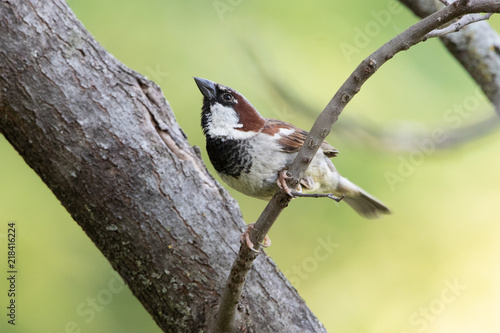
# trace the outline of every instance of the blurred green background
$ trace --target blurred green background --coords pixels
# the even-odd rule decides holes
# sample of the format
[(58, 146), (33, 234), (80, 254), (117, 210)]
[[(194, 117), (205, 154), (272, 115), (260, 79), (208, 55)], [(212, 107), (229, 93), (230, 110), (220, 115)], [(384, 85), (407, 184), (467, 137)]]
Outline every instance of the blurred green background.
[[(364, 220), (344, 204), (337, 205), (327, 200), (302, 199), (293, 201), (269, 233), (274, 245), (266, 251), (294, 284), (308, 305), (330, 332), (500, 332), (500, 153), (500, 133), (496, 132), (448, 150), (431, 151), (379, 149), (369, 140), (358, 140), (358, 135), (335, 129), (352, 122), (373, 126), (386, 133), (401, 132), (382, 141), (389, 147), (399, 147), (396, 139), (416, 130), (426, 139), (433, 130), (451, 131), (455, 125), (464, 126), (492, 115), (489, 104), (476, 96), (476, 85), (437, 40), (430, 40), (396, 56), (371, 78), (341, 116), (328, 139), (342, 154), (333, 160), (340, 172), (388, 204), (395, 214), (376, 221)], [(296, 97), (303, 100), (319, 113), (359, 62), (383, 43), (415, 22), (416, 18), (395, 1), (274, 1), (68, 0), (69, 5), (86, 27), (105, 48), (126, 65), (150, 78), (161, 86), (191, 144), (200, 146), (207, 162), (200, 122), (201, 96), (191, 77), (200, 76), (230, 86), (245, 95), (264, 116), (285, 120), (309, 130), (314, 118), (278, 97), (261, 72), (264, 67)], [(160, 332), (150, 316), (116, 276), (108, 263), (53, 195), (6, 141), (0, 137), (0, 240), (4, 245), (8, 221), (16, 221), (18, 231), (18, 315), (15, 329), (6, 323), (5, 306), (6, 278), (0, 279), (1, 309), (0, 332), (35, 332), (39, 333), (84, 332)], [(229, 190), (239, 202), (247, 223), (255, 221), (266, 203)], [(6, 249), (2, 246), (1, 267), (5, 267)], [(490, 22), (499, 31), (500, 19), (493, 17)], [(466, 107), (466, 113), (456, 113), (456, 105)], [(394, 183), (387, 181), (389, 175), (401, 177)]]

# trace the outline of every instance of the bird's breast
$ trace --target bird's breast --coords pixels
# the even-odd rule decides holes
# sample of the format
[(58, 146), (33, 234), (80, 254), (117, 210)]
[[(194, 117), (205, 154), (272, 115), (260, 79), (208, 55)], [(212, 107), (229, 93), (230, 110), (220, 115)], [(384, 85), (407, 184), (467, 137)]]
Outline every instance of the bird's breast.
[(263, 199), (269, 199), (277, 189), (276, 180), (279, 172), (287, 166), (294, 158), (295, 154), (284, 153), (279, 150), (279, 145), (267, 135), (257, 135), (249, 139), (243, 140), (233, 140), (225, 138), (212, 138), (207, 135), (207, 151), (211, 162), (214, 167), (223, 180), (231, 187), (247, 195)]
[(252, 158), (250, 152), (248, 140), (231, 140), (220, 138), (207, 137), (207, 152), (211, 162), (217, 172), (222, 174), (237, 178), (243, 173), (248, 173), (252, 165)]

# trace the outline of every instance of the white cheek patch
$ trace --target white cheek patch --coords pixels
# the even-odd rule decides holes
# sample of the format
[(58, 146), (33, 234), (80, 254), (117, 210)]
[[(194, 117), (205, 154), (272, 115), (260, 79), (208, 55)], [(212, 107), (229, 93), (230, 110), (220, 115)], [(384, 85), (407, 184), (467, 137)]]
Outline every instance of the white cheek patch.
[(232, 108), (224, 106), (216, 102), (211, 108), (211, 125), (216, 129), (222, 128), (220, 129), (234, 128), (239, 125), (243, 126), (239, 122), (239, 118), (235, 111)]
[(241, 128), (244, 126), (239, 122), (239, 118), (234, 109), (224, 106), (219, 103), (215, 103), (211, 108), (211, 114), (209, 118), (208, 127), (208, 132), (210, 136), (215, 137), (219, 136), (226, 137), (229, 139), (246, 139), (251, 137), (256, 134), (253, 132), (248, 132), (237, 130), (237, 128)]

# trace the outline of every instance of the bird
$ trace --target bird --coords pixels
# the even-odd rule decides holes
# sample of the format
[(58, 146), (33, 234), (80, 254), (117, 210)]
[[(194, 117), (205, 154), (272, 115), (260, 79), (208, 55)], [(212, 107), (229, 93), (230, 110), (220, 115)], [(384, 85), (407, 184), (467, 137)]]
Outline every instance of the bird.
[(341, 176), (330, 159), (338, 155), (339, 151), (324, 140), (300, 181), (297, 189), (291, 190), (286, 185), (287, 171), (307, 137), (308, 132), (284, 121), (263, 117), (257, 110), (242, 94), (231, 88), (203, 78), (193, 77), (203, 97), (201, 120), (201, 126), (206, 139), (206, 149), (211, 163), (222, 180), (232, 188), (248, 196), (266, 200), (270, 200), (279, 187), (292, 196), (299, 193), (331, 194), (338, 197), (362, 216), (371, 219), (392, 213), (386, 205), (347, 179)]

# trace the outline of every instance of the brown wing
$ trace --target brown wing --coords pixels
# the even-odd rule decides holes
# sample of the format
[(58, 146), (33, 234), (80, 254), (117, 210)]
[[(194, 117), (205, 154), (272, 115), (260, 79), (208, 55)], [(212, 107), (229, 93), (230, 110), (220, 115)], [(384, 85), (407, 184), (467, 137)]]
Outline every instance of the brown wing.
[[(284, 152), (291, 153), (297, 152), (303, 144), (308, 134), (308, 132), (297, 127), (291, 124), (281, 121), (273, 119), (267, 119), (264, 128), (262, 132), (270, 135), (274, 135), (280, 131), (280, 129), (286, 129), (295, 130), (289, 134), (283, 134), (278, 141), (281, 146), (281, 150)], [(335, 157), (339, 152), (335, 148), (325, 141), (323, 141), (321, 147), (327, 157)]]

